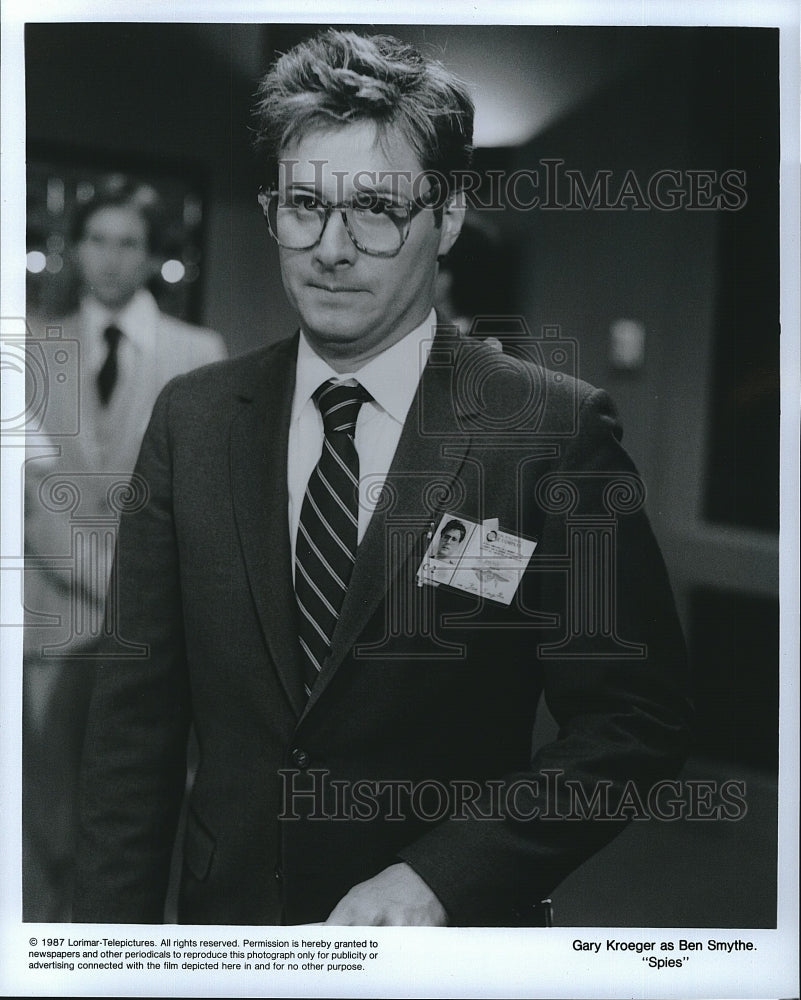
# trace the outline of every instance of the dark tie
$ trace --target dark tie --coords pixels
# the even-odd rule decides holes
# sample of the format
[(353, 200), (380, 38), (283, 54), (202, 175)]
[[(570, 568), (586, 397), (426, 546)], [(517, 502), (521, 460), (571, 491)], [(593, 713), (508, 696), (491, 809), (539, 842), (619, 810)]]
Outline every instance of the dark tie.
[(347, 385), (330, 380), (319, 387), (313, 396), (323, 418), (324, 440), (320, 458), (309, 479), (301, 510), (296, 544), (295, 567), (295, 589), (299, 612), (298, 633), (305, 660), (304, 685), (308, 695), (330, 649), (332, 637), (352, 572), (357, 546), (359, 461), (354, 442), (355, 427), (361, 404), (372, 398), (361, 385)]
[(118, 378), (118, 349), (120, 340), (123, 335), (121, 330), (114, 325), (110, 325), (104, 331), (104, 338), (108, 346), (108, 351), (104, 362), (97, 376), (97, 386), (101, 404), (105, 406), (109, 402)]

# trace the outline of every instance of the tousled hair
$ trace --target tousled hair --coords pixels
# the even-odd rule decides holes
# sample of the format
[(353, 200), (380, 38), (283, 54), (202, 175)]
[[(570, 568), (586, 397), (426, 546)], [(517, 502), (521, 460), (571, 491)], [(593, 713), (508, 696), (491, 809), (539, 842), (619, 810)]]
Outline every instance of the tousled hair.
[(375, 122), (379, 135), (391, 128), (397, 129), (415, 152), (424, 171), (434, 171), (446, 196), (459, 186), (458, 174), (468, 168), (471, 160), (474, 106), (466, 86), (439, 62), (423, 56), (418, 49), (389, 35), (363, 36), (351, 31), (327, 29), (283, 54), (264, 77), (258, 87), (255, 110), (255, 144), (264, 161), (268, 181), (274, 181), (281, 152), (290, 142), (311, 131), (366, 121)]
[(460, 521), (456, 519), (450, 519), (443, 527), (440, 533), (440, 537), (447, 532), (454, 530), (460, 532), (460, 542), (463, 541), (466, 536), (467, 532), (466, 526)]

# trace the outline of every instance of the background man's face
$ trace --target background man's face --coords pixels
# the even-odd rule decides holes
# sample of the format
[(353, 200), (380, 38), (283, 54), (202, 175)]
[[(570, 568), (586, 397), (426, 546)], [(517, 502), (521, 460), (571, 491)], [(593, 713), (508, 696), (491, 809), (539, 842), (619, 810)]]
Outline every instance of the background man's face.
[(435, 558), (444, 559), (452, 558), (459, 548), (463, 537), (461, 532), (457, 528), (452, 528), (443, 531), (440, 536), (438, 548)]
[(76, 255), (80, 277), (84, 290), (90, 292), (104, 305), (111, 309), (119, 309), (129, 301), (138, 289), (145, 285), (154, 272), (155, 263), (148, 249), (148, 236), (146, 222), (135, 209), (119, 206), (108, 206), (97, 210), (86, 220), (83, 236), (77, 248)]
[[(437, 228), (433, 211), (425, 208), (412, 220), (408, 238), (396, 257), (380, 258), (361, 253), (350, 239), (340, 213), (332, 213), (320, 243), (310, 250), (279, 250), (283, 281), (289, 300), (301, 317), (303, 328), (315, 349), (339, 371), (354, 369), (402, 338), (424, 320), (432, 306), (438, 254), (446, 252), (455, 240), (461, 226), (461, 214), (445, 208), (442, 225)], [(396, 131), (378, 140), (374, 123), (365, 122), (325, 131), (314, 131), (282, 150), (281, 193), (307, 193), (331, 204), (349, 200), (356, 190), (371, 186), (365, 179), (364, 170), (377, 179), (382, 172), (407, 172), (412, 179), (423, 171), (412, 148)], [(419, 191), (408, 178), (376, 184), (377, 190), (409, 202)]]

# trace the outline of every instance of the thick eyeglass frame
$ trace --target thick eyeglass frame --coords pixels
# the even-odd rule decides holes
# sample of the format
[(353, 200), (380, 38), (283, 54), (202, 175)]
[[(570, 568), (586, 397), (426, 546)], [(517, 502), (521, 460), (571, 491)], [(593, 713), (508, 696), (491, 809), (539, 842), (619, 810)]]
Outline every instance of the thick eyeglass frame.
[(388, 216), (400, 233), (401, 241), (397, 249), (386, 251), (369, 250), (357, 239), (350, 227), (347, 216), (347, 211), (354, 207), (352, 202), (328, 203), (314, 195), (315, 200), (319, 202), (318, 214), (322, 221), (319, 237), (313, 242), (304, 247), (291, 247), (281, 243), (270, 221), (270, 205), (281, 196), (277, 189), (260, 186), (258, 193), (258, 200), (270, 233), (280, 248), (291, 250), (304, 251), (314, 248), (321, 242), (331, 215), (336, 211), (340, 212), (347, 233), (351, 241), (358, 251), (372, 257), (385, 258), (393, 258), (399, 254), (408, 237), (413, 219), (425, 208), (433, 207), (431, 203), (432, 192), (428, 192), (428, 199), (419, 199), (399, 204), (393, 207), (406, 209), (408, 216), (403, 222)]

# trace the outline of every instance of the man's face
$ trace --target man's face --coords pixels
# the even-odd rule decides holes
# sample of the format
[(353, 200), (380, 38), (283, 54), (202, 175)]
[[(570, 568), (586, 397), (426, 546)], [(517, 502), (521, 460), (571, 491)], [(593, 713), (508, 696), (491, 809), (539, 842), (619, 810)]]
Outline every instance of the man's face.
[[(397, 256), (386, 258), (371, 256), (359, 251), (350, 239), (340, 212), (331, 213), (319, 244), (308, 250), (280, 249), (282, 277), (287, 296), (300, 315), (303, 328), (313, 347), (338, 371), (354, 370), (407, 334), (423, 321), (432, 307), (438, 255), (446, 252), (458, 236), (463, 214), (456, 206), (445, 206), (439, 227), (433, 209), (425, 208), (412, 219), (408, 237)], [(412, 180), (423, 171), (413, 150), (397, 131), (389, 131), (378, 139), (375, 124), (366, 122), (324, 131), (314, 131), (282, 150), (280, 186), (281, 196), (312, 195), (327, 203), (339, 203), (368, 188), (394, 201), (409, 201), (423, 192)]]
[(462, 534), (457, 528), (452, 528), (443, 531), (440, 536), (438, 548), (435, 558), (444, 559), (450, 559), (457, 552), (462, 540)]
[(155, 271), (156, 263), (148, 250), (147, 227), (145, 221), (135, 209), (119, 206), (109, 206), (98, 209), (85, 222), (83, 237), (77, 247), (76, 255), (80, 277), (84, 290), (95, 296), (102, 304), (111, 309), (119, 309), (127, 303), (139, 288), (143, 287)]

